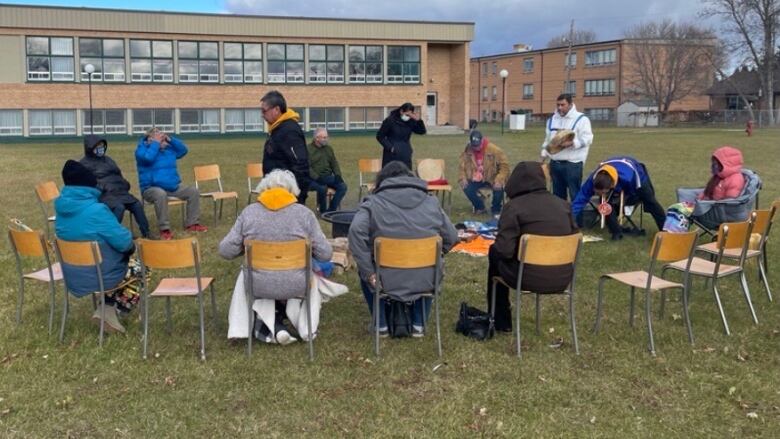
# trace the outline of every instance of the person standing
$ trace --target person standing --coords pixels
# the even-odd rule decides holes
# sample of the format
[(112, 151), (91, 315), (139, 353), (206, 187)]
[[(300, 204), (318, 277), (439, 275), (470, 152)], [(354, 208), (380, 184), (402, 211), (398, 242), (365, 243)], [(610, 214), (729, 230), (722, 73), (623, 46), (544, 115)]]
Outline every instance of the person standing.
[(484, 202), (479, 195), (479, 188), (489, 188), (493, 191), (491, 212), (494, 216), (501, 212), (504, 196), (504, 187), (509, 174), (509, 165), (506, 155), (501, 149), (491, 142), (478, 131), (471, 131), (469, 143), (460, 157), (460, 168), (459, 183), (474, 209), (476, 214), (486, 214)]
[[(565, 200), (567, 199), (567, 192), (569, 200), (574, 200), (581, 186), (583, 175), (583, 165), (587, 158), (590, 145), (594, 142), (590, 119), (578, 111), (573, 103), (571, 94), (562, 94), (557, 98), (556, 111), (546, 124), (546, 136), (541, 148), (541, 157), (542, 161), (550, 160), (550, 175), (552, 182), (553, 194)], [(548, 147), (558, 132), (564, 130), (574, 131), (574, 138), (560, 143), (561, 151), (549, 152)]]
[(389, 116), (384, 120), (376, 135), (377, 140), (383, 148), (382, 163), (382, 167), (393, 161), (400, 161), (406, 165), (409, 169), (412, 169), (412, 158), (413, 150), (410, 141), (412, 133), (423, 135), (426, 134), (426, 128), (424, 123), (416, 112), (413, 104), (407, 102), (391, 112)]
[(264, 145), (263, 158), (263, 172), (265, 176), (275, 169), (289, 170), (293, 173), (300, 191), (297, 197), (297, 203), (305, 205), (309, 189), (310, 175), (308, 153), (304, 134), (299, 124), (300, 117), (298, 113), (288, 108), (284, 96), (275, 89), (266, 93), (261, 99), (261, 110), (264, 119), (269, 125), (268, 137)]
[[(347, 191), (347, 186), (343, 180), (338, 162), (333, 149), (329, 142), (328, 131), (324, 128), (319, 128), (315, 130), (313, 139), (308, 148), (308, 153), (311, 171), (310, 189), (317, 192), (317, 202), (320, 213), (328, 212), (338, 210), (340, 203)], [(329, 206), (327, 202), (327, 192), (329, 188), (333, 188), (335, 192), (330, 202)]]

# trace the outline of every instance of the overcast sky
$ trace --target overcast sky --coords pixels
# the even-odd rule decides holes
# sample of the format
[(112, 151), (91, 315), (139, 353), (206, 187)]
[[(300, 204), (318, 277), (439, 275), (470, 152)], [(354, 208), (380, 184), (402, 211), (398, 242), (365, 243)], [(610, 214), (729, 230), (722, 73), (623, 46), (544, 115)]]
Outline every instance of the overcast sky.
[(626, 28), (644, 21), (653, 21), (669, 18), (674, 20), (701, 21), (696, 15), (702, 6), (699, 0), (471, 0), (275, 0), (165, 0), (137, 0), (130, 2), (123, 0), (17, 0), (10, 3), (119, 8), (216, 13), (231, 13), (318, 17), (367, 18), (379, 19), (463, 21), (475, 23), (475, 37), (471, 47), (471, 56), (478, 56), (511, 51), (512, 45), (520, 42), (530, 44), (535, 48), (543, 48), (551, 37), (568, 32), (570, 20), (574, 19), (576, 28), (594, 30), (599, 40), (618, 39)]

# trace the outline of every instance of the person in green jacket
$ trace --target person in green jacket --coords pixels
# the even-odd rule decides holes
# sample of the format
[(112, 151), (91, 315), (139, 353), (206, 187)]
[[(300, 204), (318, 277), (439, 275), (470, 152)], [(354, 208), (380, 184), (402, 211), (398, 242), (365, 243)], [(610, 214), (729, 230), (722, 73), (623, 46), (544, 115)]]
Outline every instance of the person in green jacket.
[[(308, 146), (311, 179), (309, 189), (317, 192), (317, 202), (320, 213), (328, 212), (338, 210), (340, 203), (347, 191), (347, 186), (342, 178), (340, 168), (333, 149), (329, 144), (328, 139), (328, 131), (324, 128), (319, 128), (315, 130), (313, 140)], [(335, 189), (335, 193), (331, 199), (329, 205), (327, 201), (327, 192), (329, 188)]]

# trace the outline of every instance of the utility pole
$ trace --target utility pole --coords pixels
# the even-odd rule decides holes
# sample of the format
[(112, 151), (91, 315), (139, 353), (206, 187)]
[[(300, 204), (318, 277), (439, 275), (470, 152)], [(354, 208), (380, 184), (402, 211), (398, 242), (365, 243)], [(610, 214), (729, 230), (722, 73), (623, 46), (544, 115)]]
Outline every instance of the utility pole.
[(565, 60), (566, 78), (564, 85), (563, 91), (564, 93), (568, 92), (568, 87), (570, 83), (571, 73), (571, 69), (570, 62), (572, 53), (572, 49), (574, 33), (574, 19), (571, 19), (570, 30), (568, 40), (568, 46), (567, 55)]

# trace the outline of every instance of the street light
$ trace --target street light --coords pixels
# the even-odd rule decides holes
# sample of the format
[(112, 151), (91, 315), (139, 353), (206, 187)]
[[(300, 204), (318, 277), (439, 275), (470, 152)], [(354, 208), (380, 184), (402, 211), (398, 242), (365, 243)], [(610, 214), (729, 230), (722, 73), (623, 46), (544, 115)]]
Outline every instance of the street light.
[(90, 63), (84, 66), (84, 70), (88, 75), (89, 92), (90, 122), (90, 134), (94, 134), (93, 130), (94, 128), (93, 108), (92, 99), (91, 84), (92, 74), (94, 73), (95, 69), (94, 65)]
[(501, 128), (501, 134), (503, 137), (504, 131), (505, 107), (505, 88), (506, 80), (509, 74), (509, 73), (506, 69), (502, 69), (499, 74), (502, 79), (502, 95)]

